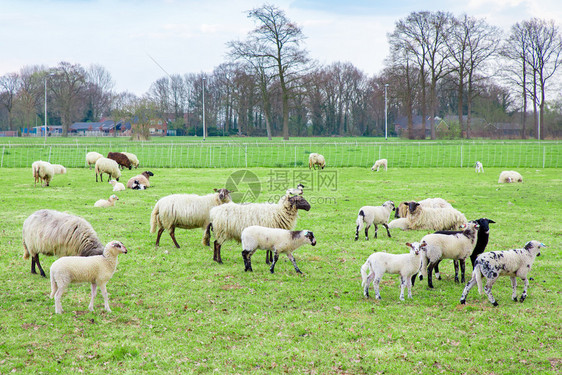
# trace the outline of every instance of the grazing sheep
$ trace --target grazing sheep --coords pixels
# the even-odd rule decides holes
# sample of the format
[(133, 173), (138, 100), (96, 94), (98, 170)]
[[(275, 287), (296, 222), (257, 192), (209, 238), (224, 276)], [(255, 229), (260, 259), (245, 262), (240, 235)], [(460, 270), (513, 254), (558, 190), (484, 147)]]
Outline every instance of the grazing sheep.
[(363, 206), (359, 211), (356, 221), (356, 226), (355, 241), (358, 241), (359, 232), (365, 223), (365, 240), (368, 240), (368, 231), (371, 225), (375, 225), (375, 238), (377, 238), (378, 224), (382, 224), (386, 228), (388, 237), (391, 237), (387, 224), (391, 214), (395, 209), (394, 203), (391, 201), (387, 201), (380, 206)]
[[(203, 245), (210, 246), (210, 231), (213, 230), (215, 235), (213, 260), (221, 264), (222, 262), (220, 251), (222, 244), (228, 240), (235, 240), (241, 243), (241, 235), (244, 228), (254, 225), (259, 225), (272, 228), (289, 229), (293, 229), (296, 223), (299, 209), (310, 211), (310, 204), (301, 196), (290, 196), (284, 195), (277, 204), (263, 203), (252, 203), (242, 204), (228, 203), (212, 208), (210, 212), (210, 217), (211, 223), (207, 226), (203, 240)], [(266, 263), (271, 259), (269, 252), (266, 257)]]
[(313, 232), (307, 230), (297, 231), (292, 231), (284, 229), (266, 227), (254, 225), (246, 228), (242, 231), (241, 240), (243, 250), (242, 255), (245, 267), (245, 271), (252, 271), (251, 261), (251, 257), (257, 249), (269, 250), (274, 253), (273, 261), (270, 267), (270, 272), (274, 274), (274, 269), (279, 257), (279, 253), (285, 253), (293, 265), (297, 273), (302, 274), (296, 263), (294, 256), (292, 255), (293, 251), (305, 244), (317, 245)]
[[(477, 240), (479, 224), (472, 222), (462, 225), (463, 230), (429, 234), (421, 239), (427, 243), (425, 257), (423, 258), (422, 275), (427, 275), (429, 288), (433, 288), (432, 277), (433, 269), (440, 260), (445, 259), (451, 259), (459, 261), (461, 268), (461, 282), (464, 282), (465, 272), (465, 259), (471, 255), (475, 247)], [(458, 282), (458, 268), (455, 266), (455, 282)]]
[(404, 290), (407, 285), (408, 291), (408, 297), (412, 298), (411, 290), (415, 276), (419, 272), (424, 251), (427, 245), (423, 240), (422, 242), (406, 243), (406, 246), (410, 247), (410, 252), (407, 254), (372, 253), (361, 268), (363, 292), (365, 297), (369, 297), (369, 286), (372, 281), (376, 299), (381, 299), (379, 291), (379, 284), (384, 273), (399, 274), (401, 287), (400, 300), (404, 300)]
[(128, 168), (130, 171), (132, 167), (131, 162), (127, 156), (119, 152), (109, 152), (107, 156), (108, 159), (110, 159), (114, 160), (118, 163), (120, 168)]
[(224, 189), (214, 189), (215, 193), (210, 194), (203, 196), (192, 194), (174, 194), (162, 198), (157, 202), (152, 211), (150, 223), (150, 232), (154, 233), (158, 227), (158, 233), (155, 246), (159, 246), (159, 241), (164, 230), (168, 231), (176, 247), (181, 248), (175, 237), (175, 228), (189, 229), (200, 228), (205, 229), (210, 221), (210, 210), (215, 207), (225, 203), (231, 202), (230, 190)]
[(516, 290), (517, 282), (516, 277), (519, 277), (525, 284), (523, 292), (520, 298), (520, 303), (526, 299), (528, 286), (529, 282), (527, 276), (537, 255), (540, 256), (540, 248), (547, 247), (542, 243), (534, 240), (526, 243), (523, 249), (517, 249), (505, 251), (494, 251), (482, 254), (478, 256), (471, 278), (464, 289), (460, 300), (461, 304), (465, 304), (467, 295), (471, 288), (477, 283), (481, 294), (482, 291), (482, 276), (485, 276), (487, 280), (484, 290), (489, 300), (494, 306), (498, 305), (491, 292), (492, 287), (496, 280), (501, 276), (510, 276), (513, 290), (512, 295), (512, 300), (517, 302), (517, 294)]
[[(427, 198), (418, 202), (421, 206), (426, 207), (441, 208), (445, 208), (452, 207), (452, 205), (444, 199), (440, 198)], [(404, 218), (408, 215), (409, 207), (410, 202), (405, 202), (401, 202), (396, 210), (395, 214), (395, 218)], [(411, 201), (412, 203), (416, 201)]]
[(149, 178), (154, 175), (152, 172), (148, 171), (144, 171), (143, 173), (130, 178), (127, 183), (127, 188), (133, 189), (134, 185), (140, 186), (136, 188), (139, 190), (145, 190), (139, 187), (142, 185), (146, 188), (150, 187)]
[(138, 168), (139, 164), (139, 161), (136, 155), (131, 153), (125, 152), (120, 152), (123, 154), (128, 158), (131, 164), (134, 168)]
[(102, 157), (97, 160), (95, 164), (96, 182), (98, 182), (98, 173), (100, 177), (100, 181), (103, 182), (103, 173), (108, 174), (108, 179), (110, 178), (114, 179), (118, 181), (121, 175), (121, 171), (119, 170), (119, 166), (116, 161), (106, 158)]
[(99, 200), (94, 203), (94, 207), (110, 207), (114, 206), (116, 201), (120, 199), (115, 195), (111, 195), (108, 200), (102, 199)]
[(389, 228), (395, 228), (417, 230), (425, 229), (432, 230), (452, 230), (467, 222), (465, 216), (457, 210), (451, 207), (442, 208), (426, 207), (417, 202), (408, 202), (408, 212), (405, 218), (397, 219), (389, 223)]
[(309, 156), (309, 168), (316, 169), (315, 166), (317, 166), (323, 170), (326, 164), (324, 156), (320, 154), (316, 153), (311, 153)]
[(113, 186), (113, 191), (121, 191), (125, 190), (125, 188), (124, 184), (121, 183), (116, 181), (117, 180), (110, 180), (109, 183), (110, 184)]
[(38, 266), (41, 276), (46, 277), (39, 261), (39, 254), (51, 255), (55, 255), (59, 257), (76, 255), (83, 256), (89, 256), (102, 254), (104, 247), (91, 225), (81, 217), (57, 211), (43, 209), (35, 212), (26, 219), (23, 224), (22, 237), (24, 249), (23, 259), (28, 259), (30, 256), (32, 260), (31, 267), (31, 273), (36, 274), (35, 263)]
[(42, 161), (40, 160), (32, 163), (32, 170), (35, 182), (34, 187), (39, 180), (41, 185), (47, 187), (52, 179), (55, 173), (53, 166), (48, 162)]
[(522, 175), (515, 171), (502, 171), (499, 177), (498, 183), (506, 183), (523, 182), (523, 180)]
[(117, 256), (121, 253), (127, 254), (127, 250), (121, 242), (117, 241), (111, 241), (105, 247), (102, 255), (98, 255), (89, 257), (71, 256), (60, 258), (53, 263), (50, 269), (51, 291), (50, 298), (55, 298), (55, 312), (59, 314), (63, 313), (61, 301), (62, 295), (70, 283), (91, 282), (91, 299), (88, 308), (90, 311), (94, 311), (94, 299), (97, 293), (98, 285), (104, 298), (104, 307), (107, 312), (111, 312), (106, 287), (107, 282), (111, 279), (116, 270), (118, 262)]
[(479, 161), (478, 160), (475, 164), (475, 171), (476, 173), (480, 173), (480, 172), (484, 173), (484, 171), (483, 164)]
[(376, 170), (378, 172), (380, 168), (380, 167), (384, 167), (385, 172), (386, 171), (388, 162), (387, 159), (380, 159), (375, 162), (376, 163), (372, 166), (371, 170), (374, 171)]
[(93, 164), (94, 165), (95, 165), (97, 160), (104, 157), (103, 156), (103, 155), (97, 152), (88, 152), (86, 156), (86, 162), (91, 170)]
[(66, 172), (67, 172), (65, 167), (59, 164), (52, 164), (53, 169), (55, 174), (66, 174)]
[(305, 186), (301, 183), (299, 183), (296, 188), (291, 188), (286, 191), (286, 194), (291, 195), (303, 195), (303, 190)]

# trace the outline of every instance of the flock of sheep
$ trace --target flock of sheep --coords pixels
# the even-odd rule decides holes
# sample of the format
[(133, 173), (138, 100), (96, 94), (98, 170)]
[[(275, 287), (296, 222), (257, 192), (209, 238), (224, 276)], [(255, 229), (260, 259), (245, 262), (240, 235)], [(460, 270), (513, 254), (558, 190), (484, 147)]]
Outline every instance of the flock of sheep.
[[(461, 282), (464, 282), (465, 260), (470, 257), (473, 267), (472, 277), (462, 293), (461, 302), (465, 304), (467, 292), (476, 284), (482, 291), (482, 275), (488, 279), (484, 290), (492, 304), (498, 305), (491, 293), (492, 286), (499, 276), (506, 275), (511, 277), (514, 292), (512, 298), (517, 301), (515, 277), (519, 277), (526, 283), (520, 301), (526, 299), (528, 283), (527, 275), (536, 256), (545, 245), (536, 241), (529, 241), (523, 249), (484, 253), (489, 237), (489, 225), (493, 220), (483, 218), (468, 222), (464, 215), (442, 198), (432, 198), (419, 201), (401, 202), (396, 208), (393, 201), (386, 201), (380, 206), (365, 206), (360, 208), (356, 221), (355, 241), (359, 236), (359, 232), (364, 227), (366, 241), (369, 228), (374, 225), (376, 238), (379, 225), (383, 225), (391, 238), (389, 228), (433, 230), (437, 232), (425, 236), (418, 242), (406, 243), (410, 251), (406, 254), (373, 253), (361, 268), (363, 291), (367, 298), (370, 282), (374, 285), (376, 299), (380, 299), (379, 284), (384, 273), (399, 274), (401, 283), (400, 299), (404, 300), (404, 289), (408, 287), (408, 297), (412, 297), (411, 290), (417, 274), (428, 279), (428, 287), (433, 288), (432, 273), (440, 280), (439, 265), (442, 259), (453, 259), (455, 267), (455, 281), (458, 282), (458, 264), (461, 269)], [(176, 248), (180, 247), (175, 237), (175, 229), (204, 229), (203, 244), (209, 246), (214, 233), (214, 261), (222, 264), (221, 247), (224, 242), (234, 240), (242, 244), (242, 255), (245, 271), (252, 271), (251, 256), (259, 249), (266, 250), (266, 261), (272, 274), (280, 254), (286, 254), (297, 272), (301, 274), (292, 252), (305, 244), (316, 245), (316, 238), (311, 230), (294, 231), (299, 210), (309, 211), (311, 207), (303, 196), (304, 185), (300, 184), (295, 188), (288, 189), (277, 203), (233, 203), (228, 189), (221, 188), (208, 195), (176, 194), (165, 196), (157, 201), (150, 216), (150, 233), (157, 233), (155, 246), (159, 246), (163, 232), (167, 230)], [(91, 282), (91, 299), (89, 308), (92, 312), (98, 285), (102, 293), (106, 310), (110, 311), (106, 286), (116, 269), (118, 255), (128, 251), (120, 241), (112, 241), (103, 246), (90, 224), (81, 217), (52, 210), (43, 209), (35, 212), (24, 221), (22, 233), (25, 259), (31, 258), (31, 272), (36, 274), (36, 265), (42, 277), (46, 276), (39, 261), (39, 254), (59, 256), (50, 268), (51, 298), (55, 299), (55, 313), (62, 313), (61, 296), (71, 282)], [(125, 190), (125, 186), (117, 181), (121, 176), (120, 168), (138, 168), (139, 162), (135, 155), (124, 153), (109, 153), (107, 158), (97, 153), (89, 152), (86, 158), (87, 165), (95, 167), (96, 178), (108, 174), (115, 191)], [(64, 167), (55, 167), (48, 162), (37, 161), (32, 166), (35, 181), (42, 180), (47, 187), (54, 173), (66, 173)], [(127, 188), (144, 189), (150, 186), (149, 179), (153, 174), (147, 171), (128, 180)], [(309, 156), (309, 168), (325, 168), (326, 162), (322, 155), (314, 153)], [(516, 171), (503, 171), (499, 182), (522, 182), (522, 178)], [(108, 207), (119, 198), (113, 194), (108, 200), (98, 200), (95, 207)], [(388, 161), (382, 158), (373, 165), (372, 170), (387, 169)], [(483, 172), (482, 163), (476, 162), (476, 172)], [(396, 219), (389, 222), (392, 211)]]

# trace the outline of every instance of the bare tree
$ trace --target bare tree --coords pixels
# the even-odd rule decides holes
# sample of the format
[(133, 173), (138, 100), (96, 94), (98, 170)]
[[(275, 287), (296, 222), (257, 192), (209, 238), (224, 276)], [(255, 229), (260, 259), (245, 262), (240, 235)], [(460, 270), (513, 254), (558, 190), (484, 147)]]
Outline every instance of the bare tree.
[(111, 107), (111, 101), (113, 97), (112, 91), (115, 85), (110, 73), (101, 65), (94, 64), (89, 67), (86, 73), (87, 88), (86, 92), (88, 112), (91, 112), (91, 119), (95, 121), (99, 121), (103, 115), (108, 113)]
[(86, 71), (79, 65), (74, 65), (67, 62), (60, 62), (58, 66), (52, 70), (49, 89), (54, 98), (55, 106), (59, 113), (61, 118), (63, 136), (67, 136), (69, 127), (79, 116), (82, 112), (86, 87)]
[(16, 73), (10, 73), (0, 77), (0, 104), (6, 108), (8, 115), (8, 126), (9, 130), (13, 130), (13, 111), (19, 89), (20, 91), (21, 84), (21, 77)]

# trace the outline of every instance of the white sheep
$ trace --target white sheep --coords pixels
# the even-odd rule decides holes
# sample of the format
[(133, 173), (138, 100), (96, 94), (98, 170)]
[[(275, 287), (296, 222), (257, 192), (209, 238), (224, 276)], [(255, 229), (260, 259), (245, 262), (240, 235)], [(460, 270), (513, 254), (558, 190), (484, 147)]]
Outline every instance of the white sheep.
[(97, 201), (94, 203), (94, 207), (110, 207), (114, 206), (116, 201), (120, 199), (114, 194), (107, 199), (108, 200), (102, 199), (101, 199)]
[(498, 183), (508, 183), (523, 182), (523, 178), (522, 178), (521, 174), (515, 171), (502, 171), (499, 177)]
[(74, 283), (87, 282), (91, 283), (91, 299), (88, 308), (90, 311), (94, 311), (94, 299), (97, 293), (98, 285), (104, 298), (104, 307), (107, 312), (111, 312), (109, 305), (108, 295), (106, 287), (107, 282), (111, 279), (116, 270), (118, 262), (117, 256), (121, 253), (127, 254), (127, 250), (121, 242), (117, 241), (111, 241), (105, 247), (102, 255), (88, 257), (72, 256), (60, 258), (52, 264), (50, 270), (51, 291), (50, 298), (55, 298), (55, 312), (59, 314), (63, 313), (61, 301), (62, 296), (69, 284)]
[(102, 157), (97, 160), (95, 164), (96, 182), (98, 182), (98, 173), (100, 176), (100, 181), (103, 182), (103, 173), (108, 174), (109, 178), (119, 181), (121, 174), (118, 163), (113, 160), (108, 158)]
[(150, 187), (149, 177), (154, 176), (153, 172), (148, 171), (144, 171), (143, 173), (132, 177), (127, 181), (126, 187), (132, 189), (134, 188), (138, 190), (143, 190), (146, 188)]
[[(422, 207), (445, 208), (452, 207), (452, 205), (443, 198), (427, 198), (418, 202)], [(405, 201), (400, 203), (397, 208), (395, 214), (395, 218), (404, 218), (408, 215), (409, 207), (410, 202), (409, 201)], [(416, 201), (411, 201), (412, 203)]]
[(230, 190), (224, 189), (214, 189), (215, 193), (210, 194), (203, 196), (192, 194), (174, 194), (162, 198), (157, 202), (152, 211), (150, 223), (150, 232), (154, 233), (158, 227), (158, 233), (155, 246), (159, 246), (159, 241), (164, 230), (168, 231), (176, 247), (181, 248), (175, 237), (175, 228), (189, 229), (200, 228), (206, 229), (210, 221), (210, 210), (215, 207), (225, 203), (231, 202)]
[(419, 272), (424, 251), (427, 244), (423, 242), (405, 243), (411, 249), (408, 254), (373, 253), (369, 257), (361, 268), (362, 282), (363, 292), (365, 297), (369, 297), (369, 286), (372, 281), (376, 299), (381, 299), (379, 291), (379, 284), (384, 273), (399, 274), (401, 287), (400, 300), (404, 300), (404, 288), (408, 287), (408, 297), (412, 298), (411, 288), (412, 288), (412, 280), (415, 279), (415, 275)]
[(313, 232), (307, 230), (297, 231), (292, 231), (284, 229), (266, 227), (254, 225), (248, 227), (243, 230), (241, 236), (242, 250), (242, 255), (245, 267), (245, 271), (252, 271), (251, 261), (251, 257), (257, 249), (269, 250), (274, 253), (273, 261), (270, 267), (270, 272), (274, 274), (274, 269), (279, 257), (279, 253), (285, 253), (293, 265), (297, 273), (302, 274), (296, 263), (294, 256), (292, 254), (294, 250), (306, 244), (316, 245), (316, 241)]
[(113, 191), (121, 191), (125, 190), (125, 188), (124, 184), (121, 183), (116, 181), (117, 180), (110, 180), (109, 183), (110, 184), (113, 186)]
[(299, 183), (296, 188), (291, 188), (286, 190), (286, 194), (291, 195), (303, 195), (304, 190), (303, 190), (305, 186), (301, 183)]
[[(310, 204), (301, 196), (291, 196), (286, 195), (281, 198), (277, 204), (263, 203), (252, 203), (242, 204), (228, 203), (212, 208), (210, 212), (210, 217), (211, 223), (207, 226), (203, 240), (203, 245), (210, 246), (210, 231), (213, 230), (215, 236), (214, 247), (214, 255), (213, 260), (221, 264), (222, 262), (220, 251), (222, 244), (228, 240), (234, 240), (241, 243), (241, 233), (247, 227), (254, 225), (259, 225), (272, 228), (293, 229), (296, 224), (299, 209), (310, 211)], [(266, 262), (269, 262), (271, 255), (269, 251), (266, 256)]]
[(23, 259), (27, 259), (31, 257), (32, 261), (31, 266), (31, 273), (35, 274), (35, 264), (39, 268), (41, 276), (45, 277), (45, 273), (42, 268), (39, 261), (39, 254), (51, 255), (55, 255), (59, 257), (76, 255), (83, 256), (89, 256), (102, 254), (104, 247), (91, 225), (83, 218), (73, 215), (53, 210), (42, 209), (35, 212), (28, 217), (23, 223), (22, 236), (24, 250)]
[(103, 155), (97, 152), (88, 152), (86, 156), (86, 162), (91, 170), (93, 164), (94, 165), (95, 165), (98, 159), (103, 158)]
[(382, 167), (383, 167), (385, 171), (387, 170), (387, 166), (388, 162), (387, 159), (380, 159), (375, 162), (376, 163), (372, 166), (371, 170), (374, 171), (376, 170), (378, 172), (381, 166)]
[(480, 173), (480, 172), (484, 173), (484, 170), (483, 165), (480, 161), (476, 161), (475, 166), (475, 171), (476, 173)]
[(57, 164), (52, 164), (53, 169), (55, 174), (66, 174), (66, 169), (63, 165)]
[(517, 302), (517, 282), (516, 277), (519, 277), (525, 283), (523, 291), (520, 298), (520, 303), (526, 299), (529, 282), (527, 276), (537, 255), (540, 256), (540, 248), (547, 247), (542, 243), (534, 240), (526, 243), (523, 249), (517, 249), (505, 251), (494, 251), (481, 254), (477, 257), (471, 280), (467, 284), (464, 289), (460, 300), (461, 304), (465, 304), (467, 295), (471, 288), (477, 283), (479, 291), (482, 294), (482, 276), (485, 276), (487, 280), (484, 290), (489, 300), (494, 306), (498, 305), (491, 292), (493, 285), (500, 276), (510, 276), (512, 287), (512, 300)]
[(138, 168), (139, 164), (139, 161), (136, 155), (132, 153), (126, 152), (120, 152), (123, 154), (128, 158), (131, 164), (134, 168)]
[(309, 156), (309, 168), (315, 169), (315, 165), (322, 169), (324, 169), (324, 168), (326, 164), (324, 156), (320, 154), (316, 153), (311, 153)]
[(391, 201), (387, 201), (380, 206), (364, 206), (360, 208), (356, 222), (355, 242), (358, 240), (359, 232), (365, 224), (365, 240), (368, 240), (368, 231), (371, 225), (375, 225), (375, 238), (377, 238), (378, 224), (382, 224), (386, 228), (388, 237), (391, 237), (387, 224), (391, 214), (395, 209), (394, 203)]
[[(432, 277), (433, 270), (438, 263), (443, 259), (451, 259), (459, 261), (461, 268), (461, 282), (464, 283), (465, 273), (465, 260), (470, 257), (477, 243), (479, 224), (475, 222), (471, 222), (462, 225), (462, 231), (447, 231), (440, 233), (434, 233), (426, 235), (421, 239), (427, 243), (425, 255), (423, 258), (423, 263), (421, 275), (427, 276), (429, 288), (433, 288)], [(458, 266), (455, 262), (455, 282), (458, 282)]]
[(388, 224), (389, 228), (395, 228), (417, 230), (427, 229), (430, 230), (452, 230), (467, 222), (466, 217), (459, 211), (452, 207), (426, 207), (417, 202), (408, 202), (408, 211), (406, 217), (394, 220)]
[(40, 160), (32, 163), (32, 170), (35, 182), (34, 187), (39, 180), (41, 185), (45, 187), (49, 185), (55, 173), (53, 166), (48, 162)]

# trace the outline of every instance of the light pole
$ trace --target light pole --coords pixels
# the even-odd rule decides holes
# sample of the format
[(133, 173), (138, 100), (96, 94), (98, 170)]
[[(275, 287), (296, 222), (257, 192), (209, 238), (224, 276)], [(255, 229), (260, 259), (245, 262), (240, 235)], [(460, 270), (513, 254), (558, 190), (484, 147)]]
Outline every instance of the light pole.
[(388, 131), (387, 130), (387, 93), (387, 89), (389, 85), (390, 84), (385, 84), (384, 88), (385, 106), (385, 140), (387, 140)]
[(45, 99), (44, 106), (45, 106), (44, 110), (45, 116), (44, 122), (45, 140), (45, 144), (47, 140), (47, 119), (48, 115), (47, 108), (47, 78), (50, 76), (46, 74), (44, 83), (45, 85)]
[(203, 140), (207, 139), (206, 138), (206, 133), (205, 114), (205, 85), (206, 77), (203, 77), (202, 80), (202, 100), (203, 116), (202, 114), (203, 120)]

